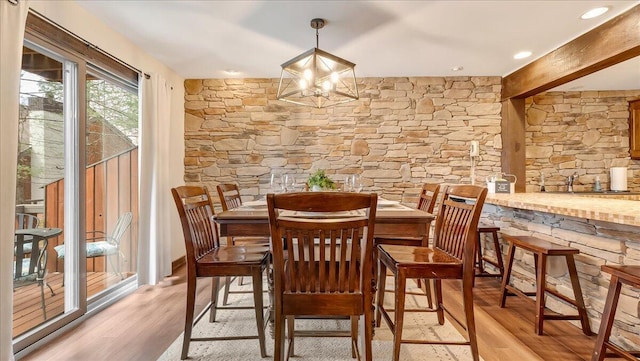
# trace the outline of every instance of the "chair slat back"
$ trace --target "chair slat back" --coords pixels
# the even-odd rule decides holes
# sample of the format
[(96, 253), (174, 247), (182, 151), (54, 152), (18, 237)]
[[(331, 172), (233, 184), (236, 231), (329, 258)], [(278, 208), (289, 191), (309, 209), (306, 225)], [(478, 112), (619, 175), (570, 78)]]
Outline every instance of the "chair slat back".
[(133, 216), (132, 212), (125, 212), (120, 215), (117, 221), (113, 231), (108, 241), (115, 243), (115, 246), (119, 244), (122, 237), (127, 229), (130, 225), (132, 221)]
[(217, 226), (213, 219), (214, 211), (210, 195), (206, 187), (198, 186), (183, 186), (172, 188), (172, 192), (180, 218), (183, 230), (184, 237), (187, 256), (187, 264), (195, 264), (196, 261), (212, 250), (220, 246)]
[(242, 202), (238, 186), (235, 184), (219, 184), (217, 187), (217, 191), (219, 196), (223, 211), (236, 208), (241, 206)]
[[(300, 192), (267, 196), (273, 248), (273, 258), (276, 293), (336, 294), (353, 293), (362, 293), (365, 286), (370, 288), (373, 232), (377, 199), (377, 194), (367, 194), (332, 192)], [(321, 215), (302, 212), (339, 212), (332, 217), (327, 214)]]
[(422, 188), (419, 200), (418, 199), (417, 209), (425, 211), (430, 213), (434, 213), (433, 212), (440, 189), (440, 184), (435, 184), (425, 183)]
[(438, 248), (459, 259), (464, 263), (465, 271), (467, 267), (472, 271), (475, 252), (478, 223), (487, 192), (486, 188), (473, 185), (451, 185), (445, 190), (444, 197), (437, 216), (436, 221), (434, 237), (434, 247)]
[(21, 229), (38, 228), (39, 224), (39, 219), (35, 216), (30, 214), (20, 213), (16, 213), (15, 218), (15, 228), (16, 230)]

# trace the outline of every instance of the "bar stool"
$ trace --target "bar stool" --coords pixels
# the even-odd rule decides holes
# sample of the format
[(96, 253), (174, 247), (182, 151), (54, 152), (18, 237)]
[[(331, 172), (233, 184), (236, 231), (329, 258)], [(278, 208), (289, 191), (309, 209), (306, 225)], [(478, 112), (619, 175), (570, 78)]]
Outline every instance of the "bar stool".
[(640, 357), (640, 351), (627, 351), (611, 343), (609, 339), (616, 311), (622, 284), (626, 284), (636, 287), (640, 287), (640, 266), (613, 266), (603, 265), (600, 270), (611, 274), (611, 279), (603, 314), (602, 320), (591, 361), (601, 361), (608, 355), (606, 352), (608, 347), (615, 354), (630, 360), (636, 360), (636, 357)]
[[(500, 229), (499, 227), (487, 225), (478, 225), (478, 241), (477, 248), (476, 271), (475, 277), (502, 277), (504, 273), (504, 266), (502, 258), (502, 254), (498, 239), (498, 235), (497, 233)], [(492, 236), (496, 256), (495, 260), (488, 258), (482, 253), (481, 236), (483, 233)], [(497, 273), (491, 273), (485, 270), (484, 264), (486, 262), (498, 268), (499, 272)]]
[[(584, 335), (592, 335), (586, 311), (573, 255), (579, 253), (579, 249), (555, 244), (532, 236), (512, 236), (503, 234), (503, 238), (509, 243), (507, 263), (501, 287), (500, 307), (504, 309), (507, 296), (516, 295), (531, 300), (528, 296), (535, 296), (536, 310), (535, 330), (538, 335), (543, 335), (543, 320), (580, 320)], [(533, 253), (536, 271), (536, 292), (522, 292), (509, 284), (516, 246)], [(553, 290), (546, 287), (546, 272), (547, 256), (565, 256), (575, 299), (573, 300)], [(562, 300), (576, 307), (578, 311), (578, 315), (551, 315), (545, 314), (545, 292), (551, 293)]]

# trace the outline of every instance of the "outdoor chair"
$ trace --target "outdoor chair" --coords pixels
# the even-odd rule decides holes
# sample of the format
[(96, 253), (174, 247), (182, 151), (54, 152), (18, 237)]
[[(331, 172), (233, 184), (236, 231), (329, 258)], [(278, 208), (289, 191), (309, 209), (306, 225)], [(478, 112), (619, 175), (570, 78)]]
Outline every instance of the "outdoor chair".
[[(86, 258), (105, 257), (105, 261), (110, 257), (116, 256), (116, 265), (113, 270), (123, 279), (124, 277), (120, 268), (121, 259), (124, 259), (124, 256), (120, 250), (120, 241), (128, 227), (130, 226), (133, 216), (131, 212), (125, 212), (120, 215), (111, 234), (107, 234), (101, 231), (88, 231), (86, 241)], [(63, 259), (65, 255), (65, 245), (61, 244), (54, 247), (59, 259)]]
[[(44, 244), (40, 249), (40, 239), (36, 237), (23, 235), (16, 235), (14, 238), (15, 248), (13, 270), (13, 289), (26, 286), (33, 284), (38, 284), (40, 288), (41, 302), (41, 307), (43, 311), (43, 316), (46, 321), (47, 318), (46, 307), (44, 290), (45, 284), (49, 289), (53, 297), (55, 294), (52, 288), (46, 281), (47, 252)], [(38, 254), (32, 254), (34, 250), (38, 250)], [(20, 229), (28, 229), (33, 227), (26, 227)]]

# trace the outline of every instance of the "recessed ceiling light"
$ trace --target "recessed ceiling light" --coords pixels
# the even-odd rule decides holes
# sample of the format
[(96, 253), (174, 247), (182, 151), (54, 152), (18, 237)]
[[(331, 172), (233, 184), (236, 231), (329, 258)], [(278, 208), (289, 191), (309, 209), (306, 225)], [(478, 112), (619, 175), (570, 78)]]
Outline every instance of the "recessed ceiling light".
[(594, 18), (604, 14), (605, 13), (609, 10), (609, 7), (604, 6), (606, 7), (600, 7), (592, 9), (584, 13), (581, 17), (581, 19), (585, 20)]
[(240, 72), (236, 70), (232, 69), (225, 69), (224, 72), (225, 73), (228, 75), (238, 75)]
[(465, 68), (462, 66), (454, 66), (456, 67), (452, 67), (451, 70), (455, 72), (460, 71), (461, 71)]
[(522, 51), (520, 52), (519, 52), (512, 57), (515, 59), (523, 59), (528, 57), (532, 55), (532, 52), (530, 51)]

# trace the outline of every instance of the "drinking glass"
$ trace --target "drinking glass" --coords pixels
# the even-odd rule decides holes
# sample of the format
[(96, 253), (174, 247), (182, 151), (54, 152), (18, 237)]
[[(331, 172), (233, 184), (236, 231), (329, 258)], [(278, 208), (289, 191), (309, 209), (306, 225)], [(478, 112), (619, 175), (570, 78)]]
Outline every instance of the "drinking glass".
[(352, 191), (360, 193), (363, 189), (363, 185), (360, 176), (355, 174), (351, 176), (350, 186), (352, 187)]
[(285, 174), (283, 177), (283, 181), (285, 192), (292, 192), (296, 191), (296, 184), (295, 175)]
[(348, 175), (345, 177), (344, 184), (344, 191), (347, 192), (352, 192), (353, 190), (353, 180), (352, 182), (353, 177), (352, 175)]
[(275, 173), (271, 173), (270, 180), (270, 186), (273, 192), (276, 193), (280, 193), (283, 191), (284, 185), (283, 181), (282, 176), (280, 176), (274, 172)]

